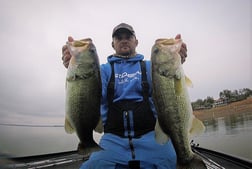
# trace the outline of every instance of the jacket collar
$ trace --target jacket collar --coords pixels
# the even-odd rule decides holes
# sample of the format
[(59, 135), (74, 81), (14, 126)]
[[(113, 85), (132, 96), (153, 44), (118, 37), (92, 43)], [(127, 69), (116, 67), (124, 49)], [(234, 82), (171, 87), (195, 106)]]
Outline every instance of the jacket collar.
[(108, 62), (112, 62), (123, 61), (130, 61), (128, 62), (135, 61), (140, 61), (144, 59), (144, 56), (141, 54), (137, 54), (133, 56), (129, 57), (123, 56), (123, 57), (119, 55), (114, 54), (109, 56), (108, 55), (107, 60)]

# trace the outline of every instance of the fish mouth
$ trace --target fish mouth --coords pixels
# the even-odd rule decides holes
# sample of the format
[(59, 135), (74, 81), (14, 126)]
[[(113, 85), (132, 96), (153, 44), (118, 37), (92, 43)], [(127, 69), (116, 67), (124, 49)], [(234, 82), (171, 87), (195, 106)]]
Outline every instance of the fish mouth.
[(168, 39), (164, 38), (159, 38), (161, 39), (157, 39), (155, 42), (156, 44), (163, 45), (174, 45), (176, 42), (176, 40), (172, 38)]
[(89, 38), (85, 38), (87, 39), (75, 40), (72, 42), (67, 42), (67, 46), (69, 50), (71, 55), (74, 56), (74, 53), (78, 52), (76, 53), (78, 53), (82, 51), (87, 50), (87, 49), (92, 47), (93, 45), (92, 40)]
[(92, 40), (89, 38), (86, 39), (78, 40), (73, 41), (72, 44), (73, 47), (82, 47), (87, 46), (92, 43)]
[(162, 53), (168, 54), (169, 53), (167, 49), (170, 47), (168, 46), (171, 46), (175, 44), (175, 42), (171, 42), (170, 39), (157, 39), (152, 49), (152, 54), (156, 55), (161, 52)]

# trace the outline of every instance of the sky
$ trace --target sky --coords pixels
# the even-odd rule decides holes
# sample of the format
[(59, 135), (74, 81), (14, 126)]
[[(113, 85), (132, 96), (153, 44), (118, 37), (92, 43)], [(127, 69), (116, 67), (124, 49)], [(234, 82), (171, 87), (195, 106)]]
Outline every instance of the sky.
[(183, 65), (186, 74), (193, 81), (193, 88), (189, 89), (190, 100), (204, 99), (208, 96), (218, 99), (219, 93), (225, 89), (233, 90), (247, 88), (252, 89), (252, 0), (180, 0), (176, 1), (168, 0), (129, 0), (125, 1), (115, 0), (94, 0), (90, 1), (84, 0), (42, 0), (0, 0), (0, 37), (2, 42), (0, 50), (1, 54), (0, 71), (0, 123), (37, 124), (63, 124), (65, 113), (65, 79), (67, 69), (63, 66), (61, 58), (61, 48), (66, 43), (68, 35), (78, 39), (91, 37), (97, 49), (101, 64), (106, 62), (107, 56), (114, 53), (111, 43), (112, 29), (121, 22), (126, 22), (134, 27), (138, 41), (137, 52), (143, 54), (146, 60), (150, 59), (151, 48), (157, 38), (172, 38), (180, 33), (188, 49), (188, 59)]

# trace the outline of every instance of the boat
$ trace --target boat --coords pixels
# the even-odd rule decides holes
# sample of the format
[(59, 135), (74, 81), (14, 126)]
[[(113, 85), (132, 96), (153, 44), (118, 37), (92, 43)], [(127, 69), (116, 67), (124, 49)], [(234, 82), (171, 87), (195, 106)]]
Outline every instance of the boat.
[(192, 150), (197, 154), (202, 157), (207, 167), (207, 168), (212, 169), (252, 169), (252, 161), (247, 159), (242, 158), (231, 155), (225, 153), (212, 150), (196, 146), (192, 146)]
[[(35, 169), (39, 168), (46, 169), (76, 169), (80, 168), (81, 164), (89, 158), (78, 154), (77, 151), (69, 151), (67, 152), (55, 153), (51, 154), (39, 155), (35, 156), (19, 157), (9, 158), (1, 156), (0, 161), (0, 168), (13, 169)], [(252, 169), (252, 161), (245, 159), (226, 154), (221, 152), (215, 151), (200, 147), (194, 144), (193, 143), (192, 149), (195, 153), (202, 157), (208, 169)]]

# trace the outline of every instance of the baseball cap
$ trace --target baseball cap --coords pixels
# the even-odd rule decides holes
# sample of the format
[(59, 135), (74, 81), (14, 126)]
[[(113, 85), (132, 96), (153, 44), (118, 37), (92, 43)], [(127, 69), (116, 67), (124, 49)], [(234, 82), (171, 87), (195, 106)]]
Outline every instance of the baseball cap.
[(120, 30), (124, 29), (128, 31), (133, 35), (135, 36), (135, 30), (134, 32), (133, 27), (125, 23), (120, 23), (120, 24), (116, 26), (113, 30), (112, 37), (114, 37), (118, 32)]

